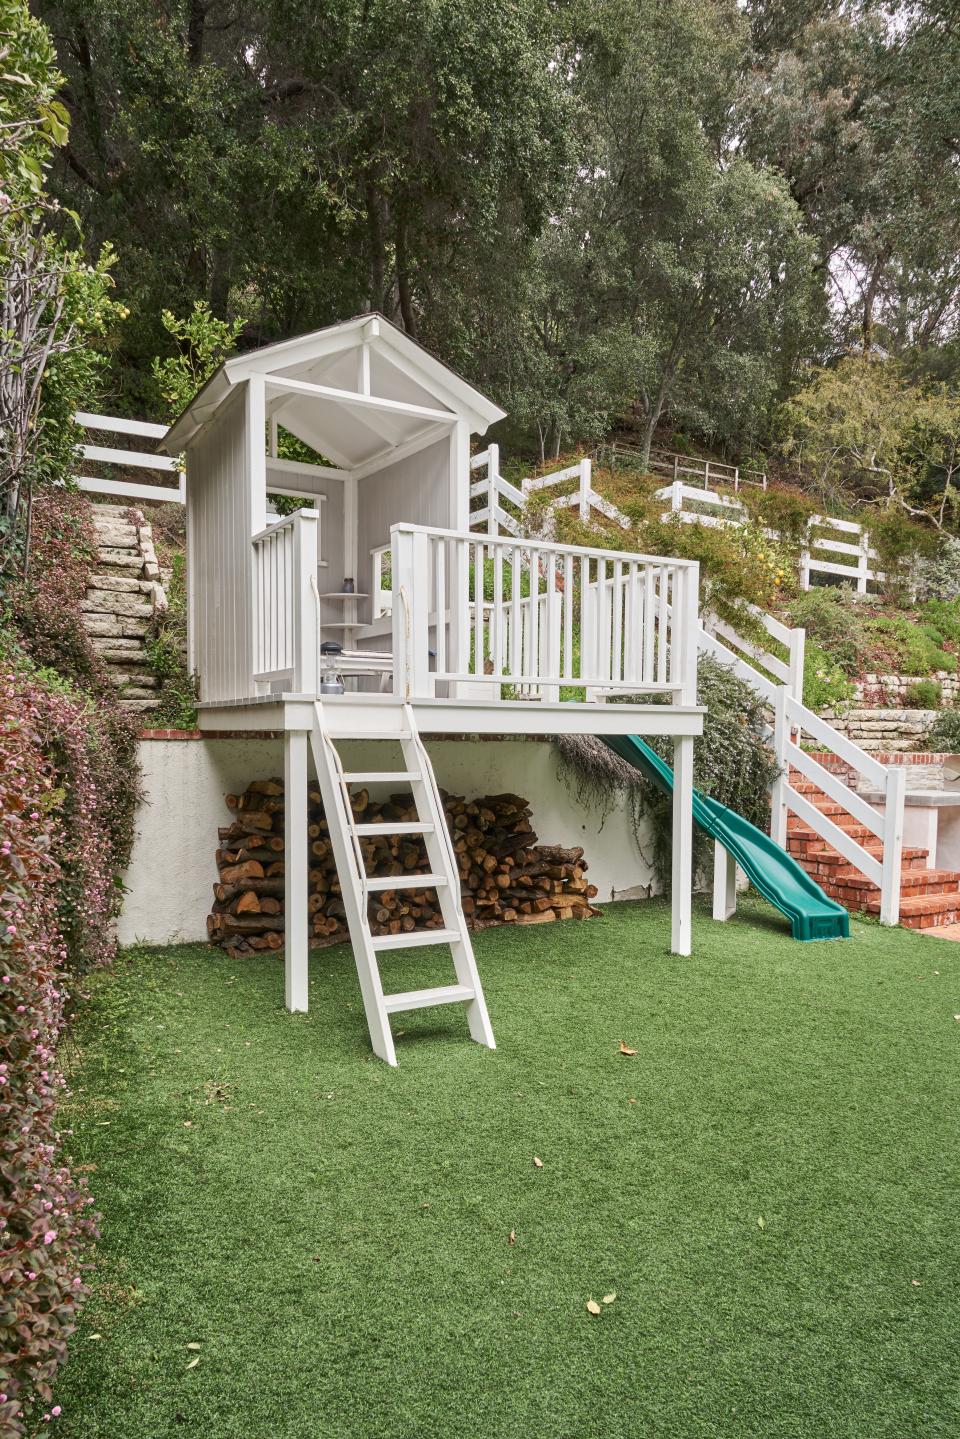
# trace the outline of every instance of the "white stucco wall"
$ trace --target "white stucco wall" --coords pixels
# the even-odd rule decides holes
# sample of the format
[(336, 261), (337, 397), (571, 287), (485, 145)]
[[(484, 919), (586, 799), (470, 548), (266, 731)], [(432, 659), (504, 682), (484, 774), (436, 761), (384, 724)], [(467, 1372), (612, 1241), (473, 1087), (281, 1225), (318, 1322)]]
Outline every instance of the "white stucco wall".
[[(205, 921), (212, 900), (218, 828), (231, 822), (223, 795), (241, 791), (252, 779), (283, 775), (283, 751), (281, 738), (142, 739), (139, 747), (145, 794), (137, 814), (135, 843), (125, 882), (127, 892), (118, 928), (121, 944), (166, 942), (206, 939)], [(428, 745), (440, 786), (469, 798), (489, 793), (516, 792), (532, 805), (532, 821), (540, 842), (583, 846), (591, 880), (598, 886), (598, 902), (649, 896), (654, 883), (652, 870), (638, 852), (626, 813), (620, 808), (603, 818), (597, 809), (582, 810), (558, 776), (556, 758), (548, 742), (537, 740), (429, 740)], [(392, 768), (393, 759), (389, 746), (359, 745), (350, 765), (351, 745), (341, 746), (348, 768)]]

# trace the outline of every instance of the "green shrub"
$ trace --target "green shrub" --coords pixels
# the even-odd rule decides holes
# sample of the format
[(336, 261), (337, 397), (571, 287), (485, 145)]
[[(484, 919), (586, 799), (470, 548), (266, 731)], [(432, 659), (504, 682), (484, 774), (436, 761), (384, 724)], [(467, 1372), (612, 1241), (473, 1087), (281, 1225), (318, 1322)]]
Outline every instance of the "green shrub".
[(190, 730), (196, 726), (197, 685), (195, 677), (189, 671), (185, 656), (186, 630), (186, 558), (181, 551), (170, 556), (171, 578), (167, 591), (168, 609), (155, 615), (146, 643), (146, 650), (149, 667), (160, 682), (157, 707), (153, 712), (153, 721), (157, 726)]
[(948, 599), (932, 599), (925, 602), (919, 610), (920, 619), (925, 624), (933, 627), (938, 631), (941, 642), (960, 647), (960, 598)]
[(808, 708), (815, 710), (842, 708), (853, 700), (855, 693), (854, 686), (844, 669), (836, 660), (817, 644), (807, 640), (804, 659), (804, 690), (803, 701)]
[(940, 713), (920, 748), (947, 753), (960, 753), (960, 709), (948, 709)]
[(908, 687), (904, 696), (904, 704), (906, 708), (925, 709), (939, 709), (942, 702), (942, 696), (939, 684), (933, 680), (919, 680)]
[(799, 594), (791, 600), (787, 610), (787, 616), (791, 624), (806, 629), (809, 653), (811, 640), (820, 652), (819, 665), (839, 666), (848, 676), (859, 673), (866, 644), (866, 633), (859, 602), (849, 590), (831, 587), (818, 587)]
[(919, 624), (903, 615), (882, 615), (872, 617), (866, 621), (866, 647), (862, 659), (863, 668), (920, 676), (926, 676), (941, 670), (955, 671), (957, 658), (943, 648), (944, 637), (934, 625)]
[(960, 538), (953, 536), (942, 536), (934, 553), (917, 556), (912, 563), (911, 578), (919, 601), (938, 600), (952, 601), (960, 592)]
[(782, 543), (791, 545), (799, 550), (805, 535), (809, 518), (817, 511), (817, 504), (810, 498), (798, 490), (774, 488), (763, 490), (745, 487), (738, 496), (754, 520), (777, 533)]

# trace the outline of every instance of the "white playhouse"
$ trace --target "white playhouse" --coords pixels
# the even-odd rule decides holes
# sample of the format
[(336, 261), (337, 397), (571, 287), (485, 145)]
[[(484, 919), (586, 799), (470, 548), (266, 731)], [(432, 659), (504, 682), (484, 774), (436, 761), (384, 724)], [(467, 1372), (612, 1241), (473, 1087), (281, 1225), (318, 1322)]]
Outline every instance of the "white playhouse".
[[(383, 318), (368, 313), (321, 331), (234, 358), (220, 368), (160, 443), (168, 455), (186, 454), (190, 663), (199, 675), (201, 728), (207, 732), (276, 730), (284, 733), (286, 796), (285, 825), (286, 1004), (294, 1011), (307, 1007), (308, 915), (307, 779), (311, 749), (326, 812), (374, 1051), (395, 1064), (391, 1014), (444, 1003), (464, 1004), (473, 1039), (492, 1047), (493, 1037), (459, 896), (457, 872), (424, 735), (670, 734), (674, 745), (672, 949), (690, 953), (693, 740), (703, 726), (696, 700), (698, 572), (690, 561), (563, 545), (471, 529), (471, 437), (482, 435), (504, 412)], [(365, 875), (349, 786), (399, 781), (413, 791), (431, 870), (408, 881), (437, 888), (444, 928), (373, 937), (367, 919), (367, 896), (382, 882)], [(385, 994), (377, 962), (381, 950), (418, 944), (449, 945), (454, 981), (442, 988)], [(395, 768), (344, 771), (337, 743), (367, 739), (396, 741)], [(276, 457), (282, 430), (303, 442), (323, 463), (295, 462)], [(271, 511), (275, 495), (301, 497), (308, 505), (281, 518)]]

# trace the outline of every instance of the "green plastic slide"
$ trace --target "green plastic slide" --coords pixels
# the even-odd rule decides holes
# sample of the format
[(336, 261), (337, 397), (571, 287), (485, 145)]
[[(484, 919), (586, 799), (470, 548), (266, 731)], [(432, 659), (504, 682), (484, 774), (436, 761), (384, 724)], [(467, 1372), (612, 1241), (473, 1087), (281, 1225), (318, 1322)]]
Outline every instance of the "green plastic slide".
[[(762, 831), (728, 808), (694, 790), (693, 811), (695, 821), (702, 830), (721, 843), (743, 870), (756, 890), (790, 920), (793, 939), (807, 941), (849, 937), (849, 915), (844, 908), (829, 898), (808, 874), (782, 849)], [(673, 772), (651, 747), (637, 736), (602, 736), (604, 743), (664, 793), (673, 794)]]

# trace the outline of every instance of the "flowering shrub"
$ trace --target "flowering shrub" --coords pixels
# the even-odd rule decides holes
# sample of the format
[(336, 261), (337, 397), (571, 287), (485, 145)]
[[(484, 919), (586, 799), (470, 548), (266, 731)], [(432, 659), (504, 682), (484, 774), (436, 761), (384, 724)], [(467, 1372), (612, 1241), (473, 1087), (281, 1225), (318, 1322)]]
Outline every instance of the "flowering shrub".
[[(72, 856), (89, 838), (89, 825), (68, 840), (69, 825), (88, 814), (89, 798), (82, 798), (72, 819), (66, 818), (64, 778), (49, 755), (53, 727), (70, 736), (65, 752), (75, 757), (93, 719), (83, 700), (49, 694), (35, 677), (9, 668), (0, 678), (0, 1434), (18, 1435), (52, 1403), (52, 1379), (65, 1350), (85, 1288), (81, 1270), (83, 1252), (96, 1231), (84, 1187), (73, 1180), (60, 1149), (54, 1113), (64, 1084), (55, 1055), (68, 995), (63, 983), (69, 952), (60, 921), (58, 887), (63, 877), (57, 854)], [(107, 957), (111, 949), (105, 926), (112, 907), (96, 880), (90, 898), (90, 929), (99, 928)]]
[(56, 1106), (64, 1084), (55, 1057), (68, 999), (68, 973), (110, 961), (115, 949), (112, 923), (121, 893), (118, 881), (129, 851), (138, 786), (134, 722), (120, 710), (117, 697), (83, 627), (81, 607), (94, 546), (88, 501), (62, 490), (37, 499), (31, 570), (10, 592), (8, 621), (0, 631), (0, 1305), (0, 1436), (26, 1434), (36, 1420), (56, 1416), (51, 1385), (86, 1290), (82, 1275), (83, 1254), (95, 1232), (88, 1193), (72, 1179), (56, 1133)]

